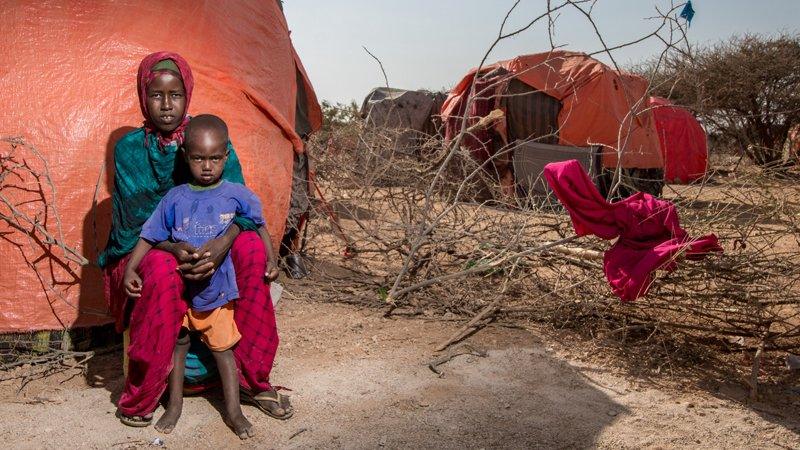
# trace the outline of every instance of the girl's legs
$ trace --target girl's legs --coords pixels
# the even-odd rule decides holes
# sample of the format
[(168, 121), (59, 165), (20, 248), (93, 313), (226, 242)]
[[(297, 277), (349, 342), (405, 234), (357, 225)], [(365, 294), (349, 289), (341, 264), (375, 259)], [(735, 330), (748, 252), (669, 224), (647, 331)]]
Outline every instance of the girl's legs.
[(183, 402), (183, 389), (184, 381), (186, 356), (189, 348), (190, 340), (188, 330), (182, 327), (173, 354), (173, 367), (169, 377), (169, 400), (165, 412), (158, 421), (155, 426), (156, 430), (168, 434), (173, 430), (181, 415)]
[(279, 342), (274, 310), (267, 285), (264, 280), (264, 274), (266, 267), (266, 253), (262, 241), (256, 232), (243, 232), (236, 239), (231, 249), (231, 255), (235, 271), (240, 297), (235, 303), (234, 320), (242, 337), (233, 351), (235, 359), (240, 371), (239, 380), (242, 387), (253, 394), (272, 390), (269, 378)]
[(187, 303), (182, 299), (183, 281), (177, 270), (177, 262), (170, 253), (158, 250), (150, 250), (142, 261), (138, 270), (143, 282), (142, 296), (132, 302), (129, 327), (130, 331), (130, 344), (128, 349), (129, 363), (129, 370), (124, 389), (118, 403), (119, 413), (131, 417), (147, 417), (156, 409), (160, 397), (166, 388), (167, 380), (173, 365), (173, 353), (184, 316), (187, 310)]

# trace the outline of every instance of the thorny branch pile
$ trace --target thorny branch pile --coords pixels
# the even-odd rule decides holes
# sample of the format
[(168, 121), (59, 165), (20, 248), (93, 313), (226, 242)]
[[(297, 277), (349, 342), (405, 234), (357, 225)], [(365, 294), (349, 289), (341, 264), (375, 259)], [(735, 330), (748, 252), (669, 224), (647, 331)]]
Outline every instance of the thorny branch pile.
[[(48, 163), (37, 148), (20, 137), (0, 137), (0, 222), (3, 226), (0, 236), (8, 248), (14, 248), (23, 254), (29, 269), (36, 273), (42, 288), (47, 291), (49, 297), (71, 304), (66, 298), (63, 285), (55, 278), (53, 264), (69, 269), (75, 266), (88, 264), (88, 260), (77, 250), (64, 242), (57, 204), (56, 190), (51, 178)], [(38, 334), (0, 336), (0, 372), (24, 366), (26, 370), (10, 372), (0, 375), (0, 381), (19, 378), (23, 380), (23, 386), (29, 380), (80, 367), (92, 356), (93, 352), (73, 352), (67, 343), (62, 350), (53, 350), (49, 330)], [(61, 335), (68, 336), (66, 328)]]
[[(660, 272), (648, 296), (625, 305), (612, 295), (603, 274), (601, 254), (611, 243), (587, 237), (540, 252), (534, 250), (560, 240), (569, 241), (573, 234), (569, 217), (554, 199), (504, 198), (491, 174), (478, 167), (467, 151), (460, 151), (445, 165), (448, 149), (436, 138), (426, 138), (416, 156), (391, 152), (392, 130), (367, 130), (355, 123), (334, 131), (309, 152), (314, 155), (318, 174), (356, 256), (336, 261), (354, 271), (346, 280), (332, 276), (329, 289), (321, 285), (326, 298), (377, 305), (384, 304), (395, 314), (452, 313), (471, 316), (500, 298), (497, 315), (508, 320), (530, 320), (633, 341), (657, 343), (666, 350), (665, 341), (709, 346), (724, 353), (743, 351), (800, 351), (800, 187), (792, 181), (748, 165), (733, 173), (720, 168), (693, 186), (669, 186), (664, 196), (677, 204), (683, 227), (693, 235), (716, 232), (726, 252), (699, 262), (682, 262), (678, 270), (669, 274)], [(344, 244), (321, 210), (311, 228), (309, 252), (318, 261), (339, 257)], [(430, 190), (430, 180), (439, 172), (443, 181)], [(341, 283), (354, 287), (337, 296)]]

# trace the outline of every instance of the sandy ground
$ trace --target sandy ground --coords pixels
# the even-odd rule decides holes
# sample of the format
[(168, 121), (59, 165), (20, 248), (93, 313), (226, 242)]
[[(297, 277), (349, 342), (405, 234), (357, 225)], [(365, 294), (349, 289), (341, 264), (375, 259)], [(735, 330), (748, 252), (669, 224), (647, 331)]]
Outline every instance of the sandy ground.
[(800, 448), (800, 396), (794, 390), (794, 407), (780, 408), (737, 401), (743, 392), (711, 392), (689, 387), (680, 392), (569, 359), (561, 349), (529, 331), (494, 327), (484, 329), (468, 339), (471, 344), (489, 351), (486, 357), (462, 355), (441, 366), (445, 376), (438, 376), (426, 367), (436, 343), (448, 337), (463, 322), (410, 319), (384, 319), (378, 312), (350, 307), (285, 298), (279, 306), (279, 325), (282, 332), (282, 344), (272, 382), (291, 388), (296, 415), (288, 421), (272, 420), (248, 405), (243, 411), (256, 425), (258, 437), (241, 442), (222, 424), (219, 392), (187, 399), (182, 419), (173, 434), (163, 436), (151, 427), (142, 429), (127, 428), (114, 418), (114, 405), (122, 386), (120, 352), (94, 358), (87, 374), (91, 387), (79, 372), (32, 382), (17, 394), (20, 382), (0, 384), (0, 440), (6, 448), (56, 448), (73, 447), (122, 449), (147, 447), (155, 438), (162, 438), (166, 448), (258, 447), (263, 448), (473, 448), (496, 447), (519, 448), (676, 448)]

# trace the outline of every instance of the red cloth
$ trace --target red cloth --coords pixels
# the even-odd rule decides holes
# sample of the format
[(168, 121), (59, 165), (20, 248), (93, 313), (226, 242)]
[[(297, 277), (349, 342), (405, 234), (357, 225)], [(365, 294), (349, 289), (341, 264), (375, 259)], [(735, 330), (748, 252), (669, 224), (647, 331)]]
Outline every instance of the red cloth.
[[(118, 404), (121, 413), (131, 416), (143, 416), (151, 413), (156, 409), (158, 401), (167, 386), (168, 375), (172, 369), (172, 356), (178, 335), (188, 304), (183, 297), (183, 281), (177, 270), (177, 262), (170, 253), (158, 250), (150, 250), (142, 261), (138, 270), (143, 282), (142, 297), (129, 302), (121, 287), (128, 256), (105, 268), (104, 276), (106, 296), (120, 332), (126, 320), (126, 311), (130, 310), (129, 317), (130, 324), (129, 369), (124, 389)], [(272, 302), (264, 277), (267, 260), (263, 243), (256, 232), (243, 232), (235, 240), (231, 251), (240, 298), (234, 302), (234, 320), (242, 337), (233, 350), (239, 371), (240, 385), (252, 392), (259, 393), (271, 389), (269, 378), (279, 341)]]
[(587, 174), (576, 160), (552, 163), (545, 166), (544, 175), (555, 194), (569, 212), (577, 236), (593, 234), (605, 239), (620, 238), (604, 255), (604, 271), (613, 292), (623, 301), (631, 301), (646, 294), (653, 280), (653, 272), (658, 269), (672, 271), (677, 267), (676, 258), (683, 251), (689, 259), (699, 259), (711, 252), (723, 252), (716, 236), (711, 234), (695, 239), (690, 238), (687, 232), (680, 227), (677, 211), (672, 203), (640, 192), (617, 203), (608, 203), (600, 194)]
[[(145, 142), (147, 134), (156, 134), (159, 144), (163, 146), (173, 141), (177, 141), (179, 146), (183, 141), (183, 132), (189, 121), (187, 113), (188, 112), (194, 84), (193, 74), (187, 61), (182, 57), (176, 53), (163, 51), (150, 54), (143, 59), (140, 64), (137, 75), (137, 92), (141, 111), (144, 118), (145, 118), (144, 125), (146, 133)], [(146, 100), (147, 96), (146, 92), (149, 84), (160, 71), (153, 72), (152, 67), (161, 61), (167, 59), (172, 60), (178, 67), (184, 86), (186, 101), (184, 113), (181, 124), (172, 132), (170, 136), (163, 136), (157, 132), (150, 120), (147, 109)]]

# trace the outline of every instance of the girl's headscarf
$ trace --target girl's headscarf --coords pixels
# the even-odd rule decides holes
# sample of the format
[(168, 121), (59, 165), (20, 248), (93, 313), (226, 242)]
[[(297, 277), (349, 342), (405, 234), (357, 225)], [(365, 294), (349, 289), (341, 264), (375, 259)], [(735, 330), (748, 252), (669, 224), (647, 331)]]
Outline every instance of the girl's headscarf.
[[(160, 148), (169, 143), (175, 141), (180, 145), (183, 141), (184, 130), (189, 121), (187, 113), (191, 98), (194, 81), (191, 70), (186, 60), (176, 53), (162, 51), (150, 54), (144, 58), (140, 64), (137, 76), (138, 95), (141, 111), (144, 117), (145, 139), (147, 143), (147, 134), (154, 134), (157, 138)], [(180, 125), (168, 136), (162, 136), (151, 122), (146, 103), (148, 85), (158, 74), (164, 71), (175, 71), (171, 67), (176, 67), (183, 82), (186, 98), (184, 115)]]

